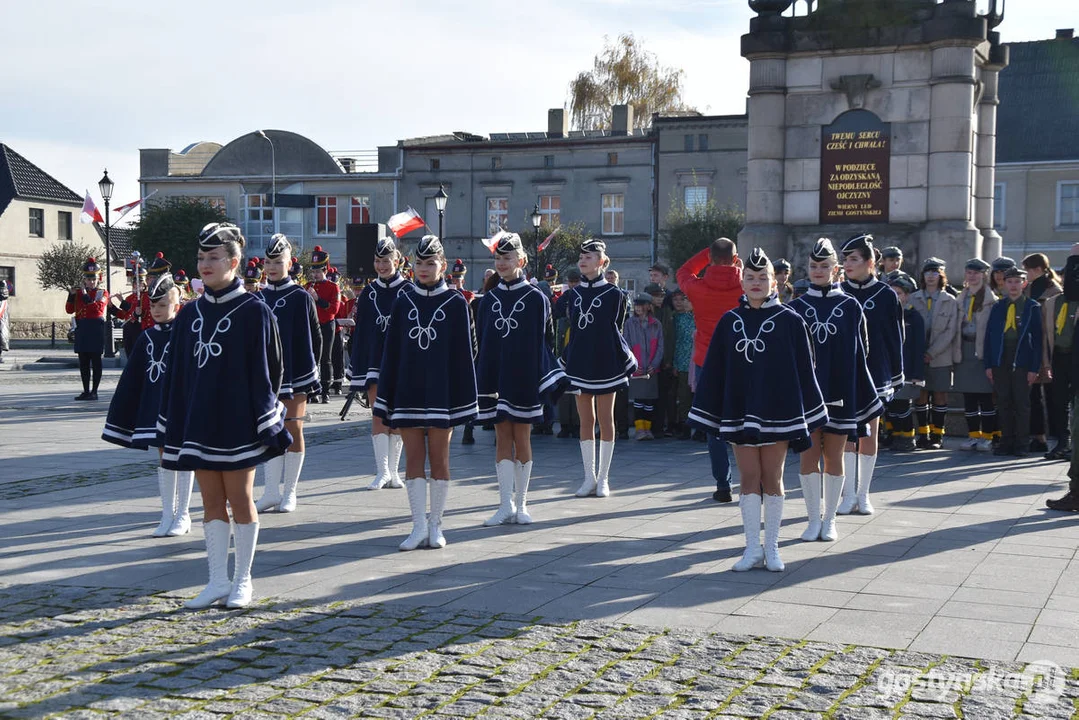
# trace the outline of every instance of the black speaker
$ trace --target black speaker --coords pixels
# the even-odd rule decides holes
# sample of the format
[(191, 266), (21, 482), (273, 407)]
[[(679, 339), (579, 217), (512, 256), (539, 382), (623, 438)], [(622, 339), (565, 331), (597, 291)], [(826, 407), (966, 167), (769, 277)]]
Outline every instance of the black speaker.
[(374, 255), (378, 241), (387, 236), (387, 229), (384, 224), (376, 223), (351, 223), (346, 225), (346, 265), (349, 278), (355, 277), (374, 278), (376, 274), (373, 264)]

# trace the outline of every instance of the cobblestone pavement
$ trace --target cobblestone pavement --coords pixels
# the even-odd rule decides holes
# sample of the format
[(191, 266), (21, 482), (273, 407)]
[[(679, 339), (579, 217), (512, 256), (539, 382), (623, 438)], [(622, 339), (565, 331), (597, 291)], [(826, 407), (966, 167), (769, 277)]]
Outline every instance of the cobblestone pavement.
[(827, 643), (648, 628), (588, 621), (553, 624), (525, 615), (362, 606), (353, 603), (264, 605), (245, 611), (185, 612), (174, 598), (104, 589), (0, 587), (0, 711), (5, 717), (256, 718), (398, 718), (445, 717), (595, 719), (655, 718), (666, 720), (769, 717), (775, 720), (911, 718), (1068, 718), (1076, 715), (1079, 676), (1019, 663), (986, 664), (930, 654)]

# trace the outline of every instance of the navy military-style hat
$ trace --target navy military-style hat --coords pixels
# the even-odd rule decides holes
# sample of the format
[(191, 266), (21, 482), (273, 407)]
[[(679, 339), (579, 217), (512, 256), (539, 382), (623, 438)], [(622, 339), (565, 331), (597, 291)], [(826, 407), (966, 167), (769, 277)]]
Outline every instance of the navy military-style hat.
[(275, 259), (281, 257), (287, 251), (291, 253), (291, 244), (285, 234), (277, 233), (272, 236), (265, 252), (266, 259)]
[(544, 271), (544, 280), (553, 281), (557, 279), (558, 273), (552, 264), (547, 264)]
[(259, 282), (261, 279), (262, 273), (254, 260), (250, 260), (244, 270), (243, 275), (245, 281), (255, 283)]
[(83, 264), (82, 270), (85, 277), (96, 277), (100, 274), (101, 270), (100, 266), (97, 263), (96, 258), (92, 257), (88, 257), (86, 263)]
[(211, 250), (222, 246), (229, 241), (234, 241), (243, 246), (245, 241), (240, 229), (232, 223), (223, 222), (221, 223), (210, 223), (204, 226), (199, 234), (198, 241), (199, 248), (203, 250)]
[(170, 273), (166, 272), (155, 278), (150, 283), (147, 292), (148, 297), (152, 302), (157, 301), (165, 297), (173, 288), (177, 287), (174, 277)]
[(328, 268), (330, 256), (329, 253), (323, 250), (320, 246), (316, 245), (312, 252), (310, 269), (324, 269)]
[(874, 256), (873, 236), (869, 234), (859, 234), (846, 241), (841, 249), (841, 253), (845, 256), (858, 251), (863, 251), (870, 257)]
[(375, 249), (375, 256), (381, 258), (391, 256), (397, 249), (393, 239), (388, 237), (386, 238), (380, 238), (377, 243)]
[(889, 286), (898, 287), (909, 295), (917, 291), (918, 287), (917, 283), (913, 277), (906, 273), (900, 270), (896, 270), (890, 272), (885, 275), (885, 281)]
[(1002, 256), (993, 260), (991, 264), (991, 268), (993, 272), (1001, 271), (1005, 271), (1009, 268), (1016, 267), (1016, 263), (1014, 259)]
[(946, 264), (944, 260), (936, 257), (930, 257), (923, 262), (921, 270), (922, 273), (933, 270), (938, 271), (946, 268)]
[(810, 259), (820, 261), (832, 258), (837, 258), (837, 254), (831, 240), (823, 237), (817, 240), (810, 252)]
[(163, 252), (157, 252), (154, 258), (146, 269), (148, 276), (159, 275), (171, 271), (171, 263), (164, 257)]
[(1028, 277), (1026, 271), (1021, 267), (1013, 265), (1005, 270), (1003, 277), (1005, 280), (1011, 278), (1019, 278), (1024, 280)]
[(604, 241), (594, 238), (587, 238), (582, 243), (580, 249), (580, 253), (590, 252), (605, 253), (606, 249), (606, 245)]
[[(508, 255), (517, 252), (523, 255), (524, 251), (523, 245), (519, 234), (515, 233), (504, 233), (499, 238), (494, 247), (494, 253), (498, 255)], [(453, 273), (457, 274), (457, 265), (455, 264)]]
[(789, 273), (791, 269), (791, 264), (785, 259), (781, 258), (773, 262), (773, 267), (775, 272), (785, 272)]
[(289, 276), (294, 278), (299, 276), (303, 270), (302, 266), (297, 258), (293, 257), (288, 271)]
[(981, 272), (986, 272), (990, 270), (992, 266), (988, 263), (980, 258), (972, 258), (966, 262), (965, 269)]
[(903, 258), (903, 254), (900, 248), (896, 246), (887, 246), (881, 252), (882, 258), (901, 259)]
[(424, 259), (441, 255), (444, 255), (444, 248), (438, 236), (434, 235), (425, 235), (420, 240), (416, 250), (416, 257)]
[(743, 261), (744, 268), (757, 271), (766, 269), (772, 264), (764, 250), (759, 247), (754, 247), (748, 258)]
[(182, 288), (186, 287), (191, 283), (184, 269), (181, 268), (175, 273), (174, 278), (175, 285)]

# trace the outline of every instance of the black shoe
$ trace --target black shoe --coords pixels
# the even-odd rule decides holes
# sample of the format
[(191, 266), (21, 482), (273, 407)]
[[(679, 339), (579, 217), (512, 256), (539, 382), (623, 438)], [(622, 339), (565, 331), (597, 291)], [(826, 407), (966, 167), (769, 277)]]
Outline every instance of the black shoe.
[(1072, 450), (1068, 447), (1059, 445), (1053, 450), (1043, 455), (1044, 459), (1056, 461), (1057, 460), (1068, 460), (1071, 458)]
[(328, 404), (329, 400), (329, 397), (327, 393), (323, 393), (320, 399), (320, 403), (324, 404)]
[(629, 439), (629, 435), (628, 430), (622, 430), (618, 432), (618, 439), (623, 440), (627, 440)]
[(91, 393), (88, 391), (84, 391), (79, 395), (74, 398), (74, 400), (79, 401), (86, 401), (91, 399)]
[(307, 404), (319, 404), (320, 400), (319, 395), (315, 394), (309, 394), (307, 398)]
[(558, 432), (556, 437), (560, 439), (566, 439), (572, 437), (568, 427), (561, 427), (559, 432)]
[(1032, 453), (1041, 453), (1048, 452), (1048, 446), (1046, 442), (1041, 440), (1034, 439), (1029, 442), (1029, 451)]
[(472, 426), (466, 426), (464, 430), (462, 441), (462, 445), (471, 445), (475, 444), (474, 433)]
[(692, 435), (692, 431), (689, 427), (685, 427), (681, 429), (678, 438), (681, 440), (686, 441), (691, 439)]
[(878, 443), (880, 447), (887, 449), (891, 449), (896, 441), (896, 437), (893, 433), (889, 433), (889, 434), (880, 438)]
[(96, 390), (89, 392), (89, 396), (87, 399), (90, 401), (97, 401), (98, 399), (98, 394)]
[(707, 438), (706, 434), (700, 430), (695, 430), (692, 434), (692, 440), (699, 442), (706, 442)]
[(1079, 496), (1069, 491), (1066, 495), (1058, 499), (1050, 499), (1046, 501), (1046, 506), (1052, 510), (1070, 512), (1079, 512)]
[(929, 437), (924, 435), (920, 435), (916, 437), (915, 445), (917, 449), (931, 449), (931, 445)]
[(933, 449), (938, 450), (942, 448), (942, 442), (943, 438), (941, 436), (933, 434), (934, 435), (930, 435), (928, 445), (929, 449)]
[(1004, 446), (1003, 444), (999, 444), (993, 451), (994, 456), (1011, 456), (1015, 454), (1014, 450), (1010, 447)]
[(729, 488), (717, 488), (717, 489), (712, 496), (715, 501), (721, 503), (728, 503), (733, 500), (731, 492)]
[(494, 424), (492, 423), (485, 423), (481, 425), (481, 430), (489, 432), (494, 431)]
[(1019, 458), (1024, 458), (1029, 457), (1030, 453), (1027, 451), (1017, 448), (1011, 453), (1011, 456)]
[(916, 450), (914, 439), (909, 437), (896, 437), (891, 444), (891, 451), (896, 452), (911, 452)]

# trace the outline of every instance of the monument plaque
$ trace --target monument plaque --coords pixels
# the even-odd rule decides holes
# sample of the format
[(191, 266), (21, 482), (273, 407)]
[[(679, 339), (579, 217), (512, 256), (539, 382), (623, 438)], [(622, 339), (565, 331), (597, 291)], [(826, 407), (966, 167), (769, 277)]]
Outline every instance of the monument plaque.
[(820, 202), (820, 223), (825, 224), (885, 223), (889, 222), (889, 187), (891, 146), (890, 125), (868, 110), (857, 109), (844, 112), (830, 125), (822, 127)]

